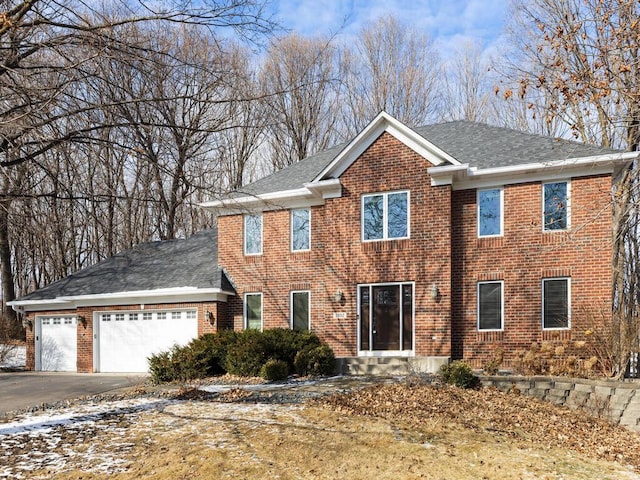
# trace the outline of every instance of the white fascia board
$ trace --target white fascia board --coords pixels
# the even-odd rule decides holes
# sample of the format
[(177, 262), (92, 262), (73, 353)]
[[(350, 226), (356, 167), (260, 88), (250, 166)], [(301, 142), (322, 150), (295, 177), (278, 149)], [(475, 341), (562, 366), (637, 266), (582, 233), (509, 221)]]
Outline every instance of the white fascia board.
[(447, 165), (439, 167), (434, 167), (427, 169), (427, 172), (430, 176), (432, 186), (450, 185), (455, 184), (457, 180), (466, 177), (470, 168), (468, 164), (460, 164), (456, 165)]
[(90, 295), (66, 296), (58, 297), (54, 299), (15, 301), (7, 303), (15, 310), (20, 312), (52, 310), (75, 309), (79, 307), (126, 305), (133, 304), (168, 303), (200, 302), (213, 301), (226, 302), (229, 295), (236, 295), (232, 292), (224, 291), (218, 288), (177, 287), (164, 289), (132, 291)]
[(460, 165), (457, 160), (396, 119), (383, 111), (358, 134), (314, 180), (319, 181), (326, 177), (333, 177), (338, 178), (382, 133), (386, 131), (434, 165), (440, 165), (447, 161), (454, 165)]
[(565, 178), (607, 174), (613, 174), (616, 170), (628, 164), (639, 156), (638, 152), (626, 152), (622, 153), (585, 157), (581, 157), (541, 163), (534, 163), (510, 166), (481, 169), (467, 167), (466, 169), (461, 168), (457, 171), (450, 167), (435, 167), (429, 170), (432, 186), (451, 184), (454, 191), (475, 188), (485, 188), (494, 186), (561, 179)]
[(257, 211), (263, 211), (310, 207), (324, 204), (324, 200), (328, 198), (336, 198), (341, 196), (341, 185), (339, 179), (331, 179), (324, 181), (306, 183), (302, 188), (274, 192), (260, 195), (239, 197), (213, 201), (200, 204), (201, 207), (216, 211), (220, 216), (238, 214)]

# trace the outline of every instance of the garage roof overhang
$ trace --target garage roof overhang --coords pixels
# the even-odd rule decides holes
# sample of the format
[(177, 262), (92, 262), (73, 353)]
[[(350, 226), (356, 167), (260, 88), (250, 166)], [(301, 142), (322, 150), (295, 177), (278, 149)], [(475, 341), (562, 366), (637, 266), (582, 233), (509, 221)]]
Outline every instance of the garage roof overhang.
[(18, 300), (7, 303), (17, 312), (47, 311), (54, 310), (72, 310), (81, 307), (99, 307), (120, 305), (153, 304), (161, 303), (163, 304), (193, 302), (226, 302), (228, 297), (235, 293), (216, 288), (177, 287), (173, 288), (108, 293), (71, 296), (62, 296), (51, 299), (25, 300)]

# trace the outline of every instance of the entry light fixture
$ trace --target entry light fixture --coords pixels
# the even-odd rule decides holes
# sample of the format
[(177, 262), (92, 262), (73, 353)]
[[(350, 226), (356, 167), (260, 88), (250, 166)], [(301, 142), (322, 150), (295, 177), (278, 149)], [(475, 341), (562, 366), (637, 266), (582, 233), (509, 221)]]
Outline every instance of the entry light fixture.
[(82, 325), (86, 328), (87, 324), (87, 322), (86, 317), (82, 315), (78, 315), (77, 318), (77, 322)]
[(431, 288), (430, 293), (430, 295), (433, 300), (437, 300), (437, 299), (439, 295), (439, 290), (436, 284), (434, 283)]
[(32, 329), (33, 325), (32, 321), (31, 320), (27, 318), (23, 318), (22, 323), (23, 328), (27, 328)]
[(214, 325), (215, 321), (214, 313), (208, 310), (207, 310), (205, 314), (206, 320), (212, 325)]
[(332, 300), (335, 302), (340, 302), (344, 300), (344, 294), (342, 290), (340, 289), (339, 288), (333, 296), (332, 295)]

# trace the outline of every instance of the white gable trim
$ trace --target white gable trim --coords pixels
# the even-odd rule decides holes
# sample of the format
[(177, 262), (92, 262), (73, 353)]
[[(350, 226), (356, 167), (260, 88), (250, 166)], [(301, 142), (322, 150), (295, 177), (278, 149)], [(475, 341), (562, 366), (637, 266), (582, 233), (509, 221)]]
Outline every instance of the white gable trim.
[(75, 309), (81, 307), (124, 305), (162, 303), (207, 302), (226, 302), (228, 297), (235, 293), (216, 288), (200, 288), (187, 286), (152, 290), (146, 290), (75, 296), (62, 296), (52, 299), (13, 301), (8, 303), (15, 311), (20, 312)]
[(455, 165), (461, 165), (457, 160), (402, 123), (383, 111), (359, 133), (312, 182), (318, 182), (328, 178), (339, 178), (347, 169), (383, 132), (387, 132), (413, 150), (434, 165), (439, 166), (446, 162)]
[(311, 207), (324, 204), (325, 199), (341, 197), (342, 189), (339, 179), (330, 179), (322, 181), (306, 183), (301, 188), (250, 196), (234, 197), (202, 203), (198, 206), (214, 211), (219, 215), (232, 215), (251, 212)]
[(460, 190), (476, 188), (482, 188), (538, 181), (555, 180), (559, 178), (578, 177), (606, 174), (614, 174), (639, 156), (638, 151), (587, 157), (581, 157), (542, 163), (535, 163), (483, 169), (477, 169), (468, 165), (433, 167), (428, 170), (432, 186), (452, 185), (453, 190)]

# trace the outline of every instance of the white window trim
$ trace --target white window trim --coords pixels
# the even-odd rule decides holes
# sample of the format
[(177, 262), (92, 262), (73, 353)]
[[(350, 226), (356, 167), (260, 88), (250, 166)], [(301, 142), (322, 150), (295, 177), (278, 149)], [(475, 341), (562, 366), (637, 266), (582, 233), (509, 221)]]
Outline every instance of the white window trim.
[[(541, 183), (541, 221), (542, 229), (543, 233), (549, 233), (566, 232), (571, 229), (571, 208), (572, 204), (571, 197), (571, 179), (560, 179), (558, 180), (549, 181)], [(566, 228), (562, 229), (545, 229), (545, 185), (556, 183), (567, 183), (567, 197), (566, 214), (567, 218), (566, 223), (567, 223)]]
[[(477, 282), (476, 293), (476, 317), (477, 323), (476, 327), (478, 332), (495, 332), (504, 331), (504, 280), (492, 280), (490, 281), (481, 281)], [(497, 329), (480, 329), (480, 286), (486, 284), (496, 284), (496, 283), (500, 284), (501, 302), (501, 316), (500, 320), (501, 328)]]
[[(357, 353), (358, 357), (414, 357), (416, 344), (416, 319), (415, 315), (416, 309), (416, 285), (415, 281), (403, 281), (398, 282), (366, 283), (361, 284), (357, 284), (357, 334), (356, 338), (357, 344)], [(412, 316), (413, 320), (412, 337), (412, 343), (413, 349), (409, 350), (400, 350), (396, 351), (390, 350), (361, 350), (361, 323), (360, 319), (361, 303), (360, 289), (363, 287), (390, 286), (399, 285), (401, 290), (403, 285), (412, 285)], [(402, 343), (403, 338), (399, 339)], [(371, 337), (370, 344), (371, 346)]]
[[(411, 198), (409, 190), (398, 190), (396, 191), (392, 191), (371, 193), (363, 194), (361, 197), (361, 242), (373, 242), (401, 240), (410, 239), (411, 213)], [(388, 196), (401, 193), (407, 193), (407, 235), (404, 237), (388, 237)], [(364, 212), (365, 198), (374, 196), (383, 196), (383, 237), (379, 239), (365, 239), (365, 231)]]
[[(262, 212), (257, 213), (243, 215), (243, 251), (245, 256), (257, 256), (263, 254), (264, 242), (263, 230), (264, 226), (264, 220)], [(260, 216), (260, 250), (257, 252), (247, 252), (247, 236), (246, 219), (252, 216)]]
[[(483, 238), (502, 237), (504, 234), (504, 187), (497, 187), (493, 188), (488, 188), (478, 189), (476, 193), (476, 212), (477, 220), (476, 224), (477, 230), (477, 234), (478, 238)], [(498, 234), (484, 235), (480, 235), (480, 193), (484, 191), (491, 191), (493, 190), (499, 190), (500, 194), (500, 230)]]
[(290, 328), (293, 329), (294, 327), (294, 303), (293, 298), (295, 293), (307, 293), (308, 297), (308, 317), (307, 321), (308, 325), (308, 330), (311, 331), (311, 290), (291, 290), (290, 293)]
[[(550, 277), (548, 278), (543, 278), (541, 285), (541, 294), (542, 299), (541, 308), (541, 322), (542, 330), (547, 331), (562, 331), (571, 329), (571, 297), (572, 299), (571, 290), (571, 277)], [(545, 304), (544, 291), (544, 283), (547, 281), (551, 281), (554, 280), (567, 280), (567, 327), (547, 328), (545, 327), (544, 308)]]
[[(311, 250), (311, 217), (312, 215), (311, 208), (300, 208), (296, 209), (292, 209), (290, 212), (290, 248), (292, 252), (305, 252)], [(309, 222), (308, 243), (309, 247), (305, 249), (294, 249), (294, 234), (293, 227), (294, 223), (293, 220), (295, 211), (307, 210), (309, 214)]]
[(244, 331), (249, 329), (248, 325), (247, 308), (247, 297), (251, 296), (260, 295), (261, 306), (260, 327), (259, 331), (263, 331), (264, 327), (264, 300), (262, 292), (246, 292), (243, 297), (243, 321)]

